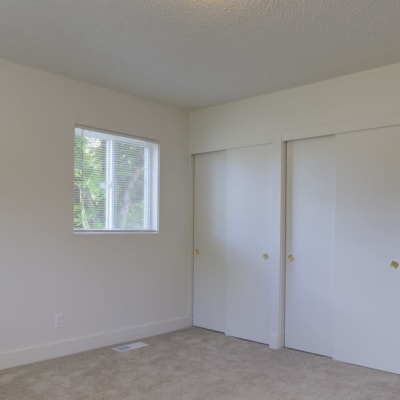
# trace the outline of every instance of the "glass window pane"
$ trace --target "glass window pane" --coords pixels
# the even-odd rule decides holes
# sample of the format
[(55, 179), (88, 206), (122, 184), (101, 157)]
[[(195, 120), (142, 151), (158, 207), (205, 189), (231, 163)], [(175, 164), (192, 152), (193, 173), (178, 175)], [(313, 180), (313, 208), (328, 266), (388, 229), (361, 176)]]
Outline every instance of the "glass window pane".
[(158, 220), (158, 145), (153, 142), (77, 127), (75, 131), (74, 158), (74, 230), (80, 231), (113, 230), (156, 231)]

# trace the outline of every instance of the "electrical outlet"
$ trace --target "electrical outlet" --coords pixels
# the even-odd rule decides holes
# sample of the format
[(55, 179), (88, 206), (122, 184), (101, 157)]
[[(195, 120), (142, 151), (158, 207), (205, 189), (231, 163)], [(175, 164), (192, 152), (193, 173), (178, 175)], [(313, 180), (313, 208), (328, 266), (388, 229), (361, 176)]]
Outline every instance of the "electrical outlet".
[(64, 325), (64, 317), (62, 313), (56, 313), (54, 316), (54, 328), (62, 328)]

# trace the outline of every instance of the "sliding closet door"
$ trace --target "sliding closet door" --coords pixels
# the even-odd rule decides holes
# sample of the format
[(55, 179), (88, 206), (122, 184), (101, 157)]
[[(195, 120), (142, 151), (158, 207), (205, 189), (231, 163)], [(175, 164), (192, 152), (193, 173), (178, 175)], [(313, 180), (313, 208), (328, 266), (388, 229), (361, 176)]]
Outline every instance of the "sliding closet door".
[(193, 325), (223, 332), (225, 331), (225, 258), (225, 207), (226, 153), (222, 151), (195, 155), (194, 200), (194, 237), (195, 253), (194, 257), (193, 312)]
[(233, 336), (263, 343), (269, 343), (269, 272), (270, 264), (268, 260), (271, 249), (271, 145), (260, 145), (258, 146), (227, 150), (226, 169), (226, 232), (225, 236), (226, 266), (226, 334)]
[(400, 374), (400, 268), (396, 268), (400, 260), (400, 127), (390, 127), (363, 132), (337, 135), (337, 211), (336, 228), (337, 232), (336, 247), (337, 258), (335, 274), (335, 301), (337, 309), (335, 323), (335, 358), (340, 360), (393, 372)]
[(286, 347), (328, 356), (332, 355), (333, 338), (332, 287), (334, 235), (334, 136), (323, 137), (294, 141), (287, 144), (287, 233), (286, 249), (287, 253), (286, 272), (285, 343)]

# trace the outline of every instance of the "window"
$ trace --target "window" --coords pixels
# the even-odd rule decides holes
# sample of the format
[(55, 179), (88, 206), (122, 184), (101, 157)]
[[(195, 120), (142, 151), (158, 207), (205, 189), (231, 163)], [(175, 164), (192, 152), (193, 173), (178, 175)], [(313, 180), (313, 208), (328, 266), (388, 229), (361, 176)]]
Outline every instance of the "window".
[(89, 129), (82, 127), (75, 127), (74, 154), (74, 231), (80, 232), (103, 231), (129, 231), (154, 232), (158, 230), (158, 204), (159, 146), (157, 142), (112, 133)]

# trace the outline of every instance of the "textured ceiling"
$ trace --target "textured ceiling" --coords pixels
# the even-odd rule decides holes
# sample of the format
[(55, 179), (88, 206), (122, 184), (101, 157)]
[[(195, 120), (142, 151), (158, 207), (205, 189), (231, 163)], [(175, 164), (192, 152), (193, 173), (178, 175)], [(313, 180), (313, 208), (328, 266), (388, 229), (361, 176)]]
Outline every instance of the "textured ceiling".
[(119, 0), (0, 0), (0, 57), (81, 80), (189, 109), (193, 109), (297, 86), (400, 61), (400, 0)]

